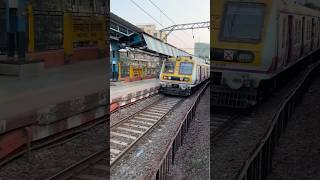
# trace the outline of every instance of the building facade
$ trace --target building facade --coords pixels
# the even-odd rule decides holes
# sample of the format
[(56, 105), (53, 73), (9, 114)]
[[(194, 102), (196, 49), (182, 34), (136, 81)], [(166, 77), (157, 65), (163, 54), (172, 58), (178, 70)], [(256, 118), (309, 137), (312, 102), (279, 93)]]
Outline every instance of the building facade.
[(206, 59), (210, 59), (210, 44), (208, 43), (203, 43), (197, 42), (199, 43), (195, 43), (194, 49), (195, 47), (194, 52), (195, 56), (200, 57)]
[(156, 29), (156, 25), (152, 24), (140, 24), (136, 26), (141, 29), (148, 34), (156, 38), (161, 39), (163, 36), (162, 32), (161, 34), (160, 31)]

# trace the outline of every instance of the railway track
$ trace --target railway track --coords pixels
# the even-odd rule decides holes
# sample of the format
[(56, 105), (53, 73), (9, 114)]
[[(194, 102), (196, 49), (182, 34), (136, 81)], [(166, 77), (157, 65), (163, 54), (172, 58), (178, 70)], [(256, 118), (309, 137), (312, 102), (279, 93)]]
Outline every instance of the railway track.
[(108, 151), (109, 150), (105, 149), (103, 150), (83, 159), (77, 163), (60, 172), (53, 176), (47, 179), (48, 180), (63, 180), (67, 179), (74, 180), (103, 180), (107, 177), (109, 173), (108, 161), (107, 159)]
[(211, 114), (210, 125), (210, 132), (212, 132), (211, 135), (211, 140), (213, 143), (226, 131), (230, 128), (231, 128), (234, 123), (235, 120), (241, 117), (241, 113), (237, 112), (231, 113), (231, 114), (226, 112), (223, 112), (219, 113), (214, 113), (213, 117)]
[(178, 98), (168, 97), (152, 104), (148, 106), (134, 114), (128, 117), (123, 119), (117, 123), (113, 125), (110, 129), (110, 160), (109, 157), (109, 149), (105, 148), (104, 150), (95, 153), (79, 161), (47, 179), (48, 180), (63, 180), (67, 179), (78, 180), (104, 180), (109, 174), (109, 164), (112, 166), (115, 162), (121, 158), (134, 144), (148, 132), (164, 117), (177, 105), (182, 102), (182, 98)]
[(145, 108), (113, 125), (110, 130), (110, 161), (111, 167), (118, 160), (134, 145), (148, 132), (164, 117), (176, 106), (182, 102), (182, 98), (177, 98), (169, 97), (159, 101), (150, 105)]

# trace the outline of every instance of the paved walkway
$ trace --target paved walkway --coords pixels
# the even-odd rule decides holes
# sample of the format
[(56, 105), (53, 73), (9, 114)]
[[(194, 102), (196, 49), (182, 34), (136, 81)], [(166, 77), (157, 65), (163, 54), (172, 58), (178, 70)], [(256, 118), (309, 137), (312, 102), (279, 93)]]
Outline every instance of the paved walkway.
[(116, 98), (125, 96), (125, 95), (152, 88), (154, 88), (160, 85), (160, 80), (158, 79), (146, 79), (148, 80), (143, 80), (125, 83), (123, 82), (112, 82), (110, 86), (110, 102), (112, 102), (112, 100)]

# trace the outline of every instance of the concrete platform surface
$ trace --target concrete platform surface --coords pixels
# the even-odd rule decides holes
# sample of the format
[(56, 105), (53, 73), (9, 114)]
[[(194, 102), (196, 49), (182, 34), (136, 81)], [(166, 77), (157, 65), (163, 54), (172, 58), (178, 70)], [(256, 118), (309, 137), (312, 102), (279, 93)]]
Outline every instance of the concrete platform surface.
[(28, 79), (21, 79), (17, 77), (0, 76), (0, 121), (7, 121), (11, 119), (17, 119), (17, 117), (31, 115), (30, 113), (34, 111), (49, 111), (50, 107), (78, 97), (80, 98), (97, 93), (106, 92), (107, 90), (106, 61), (102, 60), (94, 60), (96, 61), (83, 62), (53, 69), (46, 70), (42, 75)]
[(160, 87), (160, 80), (158, 79), (146, 79), (148, 80), (144, 80), (129, 82), (111, 82), (110, 87), (110, 103), (111, 105), (110, 110), (111, 112), (120, 107), (130, 103), (135, 102), (135, 101), (149, 96), (153, 94), (157, 93)]
[[(17, 107), (26, 104), (25, 108), (36, 107), (40, 107), (41, 105), (59, 102), (67, 98), (70, 98), (99, 90), (107, 89), (106, 67), (106, 63), (101, 60), (94, 60), (96, 61), (84, 62), (65, 66), (60, 68), (50, 69), (47, 70), (40, 76), (28, 79), (21, 79), (17, 77), (0, 76), (0, 118), (3, 117), (2, 111), (7, 110), (18, 110)], [(12, 109), (8, 108), (9, 104), (17, 102), (17, 106)], [(32, 101), (24, 102), (29, 98), (33, 98)]]
[(107, 64), (105, 59), (91, 61), (81, 62), (53, 69), (48, 69), (36, 77), (24, 78), (4, 76), (0, 76), (0, 159), (4, 158), (29, 142), (36, 141), (65, 131), (82, 125), (103, 117), (107, 114), (107, 109), (109, 90), (108, 78), (106, 74)]

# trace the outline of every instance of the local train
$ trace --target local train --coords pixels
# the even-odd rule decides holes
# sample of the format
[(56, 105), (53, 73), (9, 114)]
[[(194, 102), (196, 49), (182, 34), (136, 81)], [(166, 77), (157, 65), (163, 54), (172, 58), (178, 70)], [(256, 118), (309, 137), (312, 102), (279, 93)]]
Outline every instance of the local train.
[(256, 104), (266, 92), (266, 90), (277, 86), (281, 81), (288, 71), (307, 59), (311, 55), (319, 50), (320, 46), (320, 12), (286, 0), (220, 0), (211, 2), (211, 46), (210, 51), (211, 55), (211, 76), (213, 85), (211, 91), (212, 105), (217, 106), (241, 108), (245, 108), (250, 107)]
[(161, 82), (160, 92), (167, 94), (173, 95), (186, 96), (191, 95), (196, 88), (205, 81), (209, 79), (210, 73), (210, 65), (203, 60), (199, 58), (193, 57), (175, 57), (164, 60), (161, 70), (159, 78)]

